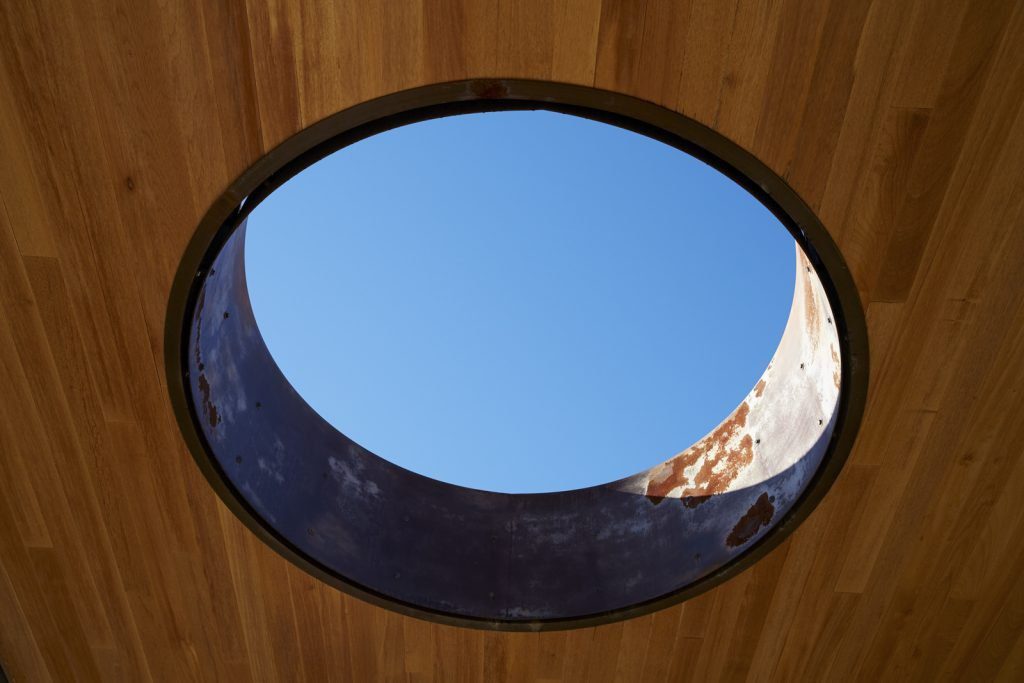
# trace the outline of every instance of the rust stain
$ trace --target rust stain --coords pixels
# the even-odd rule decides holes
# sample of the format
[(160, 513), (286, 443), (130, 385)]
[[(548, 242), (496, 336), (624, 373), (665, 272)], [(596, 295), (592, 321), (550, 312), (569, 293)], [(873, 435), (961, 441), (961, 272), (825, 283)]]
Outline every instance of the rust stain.
[[(804, 297), (805, 315), (808, 334), (811, 339), (814, 346), (817, 347), (819, 327), (818, 312), (815, 295), (812, 282), (812, 278), (802, 274), (804, 289)], [(801, 256), (803, 262), (806, 266), (805, 272), (809, 272), (810, 266), (805, 256)]]
[(216, 427), (220, 420), (219, 414), (216, 407), (210, 399), (211, 387), (203, 371), (205, 367), (202, 361), (201, 347), (202, 313), (205, 303), (206, 289), (205, 284), (201, 290), (196, 313), (194, 317), (196, 330), (195, 334), (196, 338), (194, 354), (196, 366), (200, 372), (198, 379), (198, 387), (202, 396), (202, 406), (211, 427)]
[(205, 411), (211, 427), (216, 427), (219, 422), (219, 415), (216, 406), (211, 402), (210, 397), (211, 388), (205, 374), (200, 374), (198, 381), (198, 386), (202, 395), (203, 407)]
[(499, 99), (508, 96), (508, 89), (506, 84), (498, 80), (490, 79), (481, 79), (473, 82), (471, 88), (474, 95), (483, 99)]
[[(687, 508), (695, 508), (707, 501), (712, 495), (725, 492), (740, 472), (753, 461), (753, 438), (748, 434), (740, 435), (749, 414), (749, 405), (745, 400), (731, 416), (707, 436), (693, 446), (663, 465), (661, 471), (648, 482), (646, 495), (652, 503), (658, 504), (676, 488), (683, 487), (680, 497)], [(699, 463), (700, 467), (691, 483), (684, 472)]]
[(205, 303), (206, 288), (205, 285), (201, 289), (196, 312), (194, 316), (196, 332), (195, 350), (194, 355), (197, 366), (202, 365), (201, 360), (201, 350), (200, 346), (202, 323), (202, 313)]
[(840, 381), (841, 375), (840, 368), (841, 368), (839, 355), (834, 346), (830, 346), (831, 355), (834, 364), (833, 375), (834, 384), (837, 389), (840, 387)]
[(737, 523), (732, 530), (726, 540), (726, 544), (730, 547), (737, 547), (747, 542), (754, 537), (760, 528), (768, 526), (774, 514), (774, 507), (767, 493), (762, 493), (755, 502)]
[(760, 398), (763, 394), (764, 390), (766, 386), (766, 382), (762, 377), (755, 386), (754, 393), (755, 397)]

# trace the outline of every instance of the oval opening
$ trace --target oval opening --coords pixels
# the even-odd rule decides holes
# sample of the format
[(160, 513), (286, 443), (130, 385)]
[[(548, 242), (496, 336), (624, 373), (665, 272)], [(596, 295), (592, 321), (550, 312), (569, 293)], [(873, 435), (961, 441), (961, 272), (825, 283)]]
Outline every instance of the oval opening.
[(246, 279), (253, 312), (268, 350), (297, 393), (333, 426), (366, 449), (408, 470), (449, 483), (496, 492), (531, 493), (576, 489), (619, 480), (662, 463), (711, 432), (751, 393), (777, 350), (794, 301), (795, 242), (783, 225), (752, 195), (715, 169), (678, 149), (628, 130), (584, 118), (546, 111), (499, 111), (422, 121), (368, 137), (311, 165), (261, 201), (248, 217), (245, 244)]
[[(825, 228), (786, 183), (748, 153), (706, 127), (650, 103), (590, 88), (534, 81), (506, 80), (445, 83), (397, 93), (342, 111), (294, 135), (240, 176), (206, 214), (181, 261), (169, 304), (165, 353), (169, 391), (182, 432), (199, 467), (230, 510), (277, 552), (306, 571), (353, 595), (401, 612), (453, 624), (503, 630), (535, 630), (589, 626), (643, 614), (698, 594), (743, 570), (779, 544), (815, 507), (839, 473), (855, 437), (866, 395), (868, 363), (863, 312), (849, 272)], [(798, 244), (788, 320), (766, 369), (730, 413), (682, 451), (632, 475), (599, 485), (540, 494), (507, 493), (467, 488), (418, 474), (375, 455), (322, 418), (295, 389), (272, 356), (255, 319), (244, 260), (251, 215), (275, 189), (332, 152), (405, 124), (467, 113), (538, 110), (575, 114), (642, 132), (712, 164), (773, 209)], [(502, 186), (488, 197), (483, 213), (514, 212), (519, 199)], [(304, 209), (275, 230), (298, 223)], [(665, 270), (676, 274), (683, 268), (673, 259)], [(382, 201), (400, 196), (398, 192), (383, 192)]]

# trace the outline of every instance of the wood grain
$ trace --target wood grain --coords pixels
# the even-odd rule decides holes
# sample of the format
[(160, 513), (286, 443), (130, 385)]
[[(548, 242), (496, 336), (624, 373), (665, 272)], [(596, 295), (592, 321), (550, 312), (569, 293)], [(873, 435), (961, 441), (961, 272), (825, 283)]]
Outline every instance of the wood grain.
[[(0, 6), (0, 410), (0, 659), (12, 680), (444, 680), (1019, 680), (1024, 672), (1024, 457), (1024, 7), (1019, 2), (779, 0), (760, 2), (573, 0), (476, 1), (141, 3), (14, 0)], [(485, 634), (407, 619), (344, 596), (307, 576), (265, 547), (221, 505), (192, 463), (170, 413), (162, 367), (163, 318), (175, 266), (202, 213), (236, 176), (283, 139), (322, 118), (361, 101), (420, 84), (465, 78), (515, 76), (588, 84), (632, 94), (691, 115), (740, 143), (789, 180), (835, 235), (867, 306), (873, 370), (866, 417), (850, 463), (822, 505), (790, 539), (754, 568), (688, 603), (634, 621), (563, 633)]]

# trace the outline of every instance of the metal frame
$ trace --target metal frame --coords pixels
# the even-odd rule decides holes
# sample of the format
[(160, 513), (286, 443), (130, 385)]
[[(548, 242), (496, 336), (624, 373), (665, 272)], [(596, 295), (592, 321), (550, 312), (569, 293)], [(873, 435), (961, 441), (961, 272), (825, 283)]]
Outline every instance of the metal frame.
[[(185, 250), (171, 288), (165, 325), (165, 369), (170, 400), (184, 439), (198, 467), (230, 510), (275, 551), (310, 574), (351, 595), (404, 614), (447, 624), (493, 630), (534, 631), (594, 626), (642, 615), (685, 601), (744, 571), (782, 542), (815, 508), (837, 478), (854, 443), (866, 402), (869, 371), (868, 340), (864, 314), (856, 286), (836, 244), (812, 211), (787, 183), (757, 158), (712, 129), (672, 110), (622, 94), (576, 85), (516, 79), (483, 79), (433, 84), (380, 97), (339, 112), (289, 137), (238, 177), (209, 208)], [(783, 223), (814, 265), (830, 303), (838, 330), (842, 364), (841, 385), (835, 427), (825, 458), (797, 503), (761, 538), (736, 559), (694, 583), (653, 600), (623, 608), (582, 617), (528, 621), (507, 621), (469, 618), (398, 601), (341, 577), (295, 548), (257, 515), (227, 480), (201, 432), (186, 380), (189, 325), (196, 298), (212, 261), (234, 229), (271, 192), (300, 171), (333, 152), (366, 137), (415, 122), (452, 115), (504, 110), (545, 110), (570, 114), (622, 127), (671, 145), (711, 165), (751, 193)]]

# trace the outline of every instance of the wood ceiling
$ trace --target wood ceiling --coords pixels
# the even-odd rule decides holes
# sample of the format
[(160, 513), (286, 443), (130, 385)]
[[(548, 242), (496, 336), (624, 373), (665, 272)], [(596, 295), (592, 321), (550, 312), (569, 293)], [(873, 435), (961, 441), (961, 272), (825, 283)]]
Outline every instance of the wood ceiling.
[[(498, 680), (1024, 679), (1024, 410), (1024, 4), (1010, 0), (830, 0), (721, 1), (500, 0), (289, 3), (10, 0), (0, 3), (0, 600), (0, 659), (12, 680)], [(789, 181), (818, 214), (844, 252), (866, 306), (872, 354), (871, 392), (859, 442), (837, 484), (807, 522), (756, 567), (697, 599), (646, 617), (591, 629), (540, 634), (486, 633), (418, 622), (348, 598), (305, 575), (258, 542), (220, 503), (186, 452), (169, 406), (162, 364), (163, 322), (173, 270), (203, 212), (236, 176), (285, 137), (351, 104), (420, 84), (473, 77), (521, 77), (589, 84), (638, 96), (691, 115), (747, 148)]]

